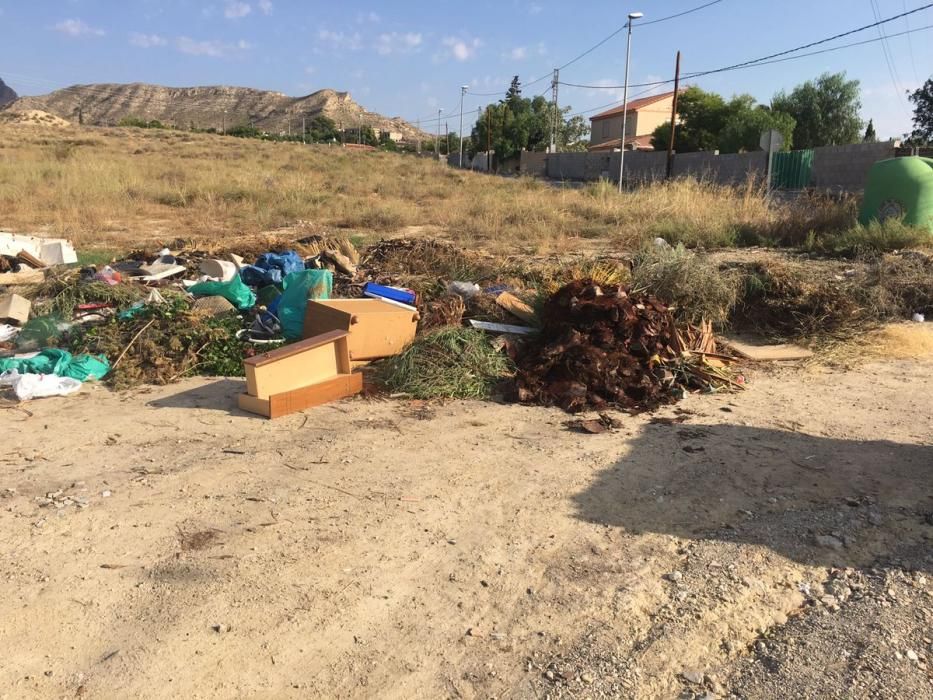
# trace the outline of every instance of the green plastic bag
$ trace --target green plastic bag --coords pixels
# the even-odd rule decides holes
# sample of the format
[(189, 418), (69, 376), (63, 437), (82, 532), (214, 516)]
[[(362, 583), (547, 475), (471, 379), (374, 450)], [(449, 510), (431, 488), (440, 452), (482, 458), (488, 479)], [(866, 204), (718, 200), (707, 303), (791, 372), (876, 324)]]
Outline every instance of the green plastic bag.
[(256, 295), (241, 279), (239, 275), (227, 282), (208, 281), (199, 283), (191, 287), (188, 291), (195, 296), (222, 296), (232, 303), (237, 309), (242, 311), (252, 308), (256, 302)]
[(61, 376), (72, 378), (83, 382), (102, 379), (107, 375), (110, 370), (110, 364), (106, 357), (102, 355), (94, 355), (84, 354), (76, 357), (60, 372), (55, 372)]
[(54, 348), (43, 349), (39, 354), (29, 358), (22, 359), (12, 358), (0, 359), (0, 372), (11, 370), (16, 370), (21, 374), (60, 374), (72, 360), (72, 354), (66, 351)]
[(33, 351), (57, 344), (63, 335), (73, 324), (57, 316), (49, 315), (34, 318), (28, 321), (17, 336), (14, 342), (16, 349), (25, 352)]
[(22, 359), (12, 358), (0, 359), (0, 372), (15, 370), (22, 374), (52, 374), (75, 379), (79, 381), (85, 381), (104, 378), (111, 368), (107, 359), (102, 355), (94, 356), (86, 354), (75, 356), (66, 351), (55, 348), (46, 348), (33, 357)]
[(277, 312), (284, 336), (288, 340), (297, 340), (302, 338), (305, 316), (309, 299), (329, 299), (332, 290), (333, 280), (333, 272), (326, 270), (305, 270), (288, 274), (283, 280), (284, 291), (277, 307)]

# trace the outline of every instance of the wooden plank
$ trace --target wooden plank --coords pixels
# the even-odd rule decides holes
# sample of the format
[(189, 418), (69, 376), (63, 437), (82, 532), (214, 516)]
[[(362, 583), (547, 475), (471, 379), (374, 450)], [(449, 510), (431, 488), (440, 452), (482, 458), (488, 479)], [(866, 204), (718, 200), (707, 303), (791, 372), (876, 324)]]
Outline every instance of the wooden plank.
[(270, 408), (269, 417), (273, 419), (319, 405), (354, 395), (362, 391), (363, 383), (363, 378), (361, 373), (342, 375), (321, 383), (272, 396), (269, 401)]
[(530, 306), (514, 295), (508, 292), (503, 292), (496, 297), (497, 304), (516, 317), (528, 324), (532, 325), (536, 325), (538, 321), (535, 312)]
[(0, 285), (6, 285), (10, 286), (23, 285), (38, 284), (43, 282), (45, 278), (45, 269), (27, 269), (19, 272), (7, 273), (0, 273)]
[(338, 339), (348, 335), (347, 331), (332, 331), (297, 342), (244, 360), (244, 365), (257, 367), (278, 361), (317, 347), (329, 344)]
[(767, 345), (754, 345), (731, 339), (726, 339), (726, 344), (742, 357), (755, 361), (782, 361), (808, 359), (814, 356), (813, 352), (800, 346), (789, 344)]

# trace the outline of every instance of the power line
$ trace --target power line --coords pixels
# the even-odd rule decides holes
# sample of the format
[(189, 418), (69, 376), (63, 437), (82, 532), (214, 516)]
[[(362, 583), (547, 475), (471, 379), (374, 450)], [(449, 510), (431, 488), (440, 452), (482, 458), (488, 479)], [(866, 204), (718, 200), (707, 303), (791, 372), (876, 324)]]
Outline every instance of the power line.
[[(915, 80), (917, 83), (921, 83), (916, 64), (914, 52), (910, 35), (908, 35), (908, 45), (912, 68)], [(908, 31), (910, 30), (910, 24), (909, 17), (905, 17), (905, 26)], [(906, 0), (902, 0), (902, 6), (905, 12), (907, 11)]]
[[(558, 67), (558, 70), (563, 70), (590, 54), (608, 42), (626, 29), (627, 24), (625, 24), (569, 61)], [(712, 1), (678, 13), (646, 22), (640, 22), (638, 26), (643, 27), (668, 21), (699, 11), (723, 2), (723, 0), (712, 0)], [(524, 89), (530, 87), (552, 77), (552, 72), (523, 84)], [(469, 93), (474, 96), (490, 97), (502, 95), (502, 91), (490, 93)]]
[[(833, 52), (844, 49), (882, 41), (881, 37), (869, 39), (791, 56), (787, 56), (791, 51), (774, 54), (783, 57), (770, 60), (758, 59), (716, 69), (685, 74), (684, 79), (693, 79), (709, 75), (741, 69), (774, 64)], [(561, 85), (572, 87), (588, 89), (622, 89), (622, 85), (593, 85), (569, 83), (561, 81)], [(887, 39), (900, 37), (932, 29), (933, 25), (928, 25), (910, 30), (886, 35)], [(655, 87), (674, 83), (673, 79), (631, 85), (628, 87)]]
[[(902, 93), (899, 76), (894, 59), (893, 54), (888, 44), (886, 34), (883, 26), (879, 24), (878, 29), (879, 36), (881, 40), (881, 47), (894, 90), (897, 96), (897, 101), (901, 107), (906, 109), (906, 101)], [(876, 21), (881, 19), (881, 13), (876, 0), (869, 0), (874, 17)], [(909, 109), (904, 112), (909, 116)]]

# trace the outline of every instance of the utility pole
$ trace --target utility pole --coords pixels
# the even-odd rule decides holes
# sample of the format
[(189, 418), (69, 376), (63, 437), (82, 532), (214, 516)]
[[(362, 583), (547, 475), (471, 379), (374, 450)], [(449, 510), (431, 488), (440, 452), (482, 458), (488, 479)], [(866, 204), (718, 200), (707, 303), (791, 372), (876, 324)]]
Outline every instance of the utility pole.
[(440, 157), (439, 140), (439, 130), (441, 117), (443, 109), (439, 108), (436, 128), (435, 149), (435, 156), (438, 161)]
[(553, 116), (551, 128), (550, 153), (557, 153), (557, 136), (559, 120), (558, 95), (559, 79), (559, 69), (555, 68), (553, 73), (552, 86), (552, 94)]
[(469, 86), (464, 86), (461, 86), (460, 117), (460, 124), (459, 135), (460, 139), (459, 150), (459, 167), (463, 169), (463, 150), (464, 138), (463, 134), (464, 98)]
[(487, 141), (486, 164), (486, 170), (488, 173), (491, 169), (491, 117), (489, 107), (487, 106), (486, 114), (487, 130)]
[(306, 142), (306, 120), (305, 116), (302, 116), (302, 143), (305, 144)]
[(223, 110), (222, 119), (222, 135), (226, 135), (226, 120), (227, 110), (225, 109)]
[(419, 118), (416, 123), (417, 134), (417, 138), (416, 153), (419, 154), (421, 153), (422, 144), (421, 135), (420, 122)]
[(628, 14), (628, 24), (627, 41), (623, 98), (622, 132), (620, 144), (619, 192), (621, 193), (623, 189), (624, 171), (625, 140), (626, 136), (628, 103), (628, 89), (629, 69), (631, 53), (631, 46), (632, 28), (633, 20), (642, 18), (644, 13), (638, 12), (633, 12)]
[(445, 120), (445, 138), (446, 154), (449, 158), (450, 152), (449, 129), (449, 123)]
[(667, 158), (667, 168), (666, 173), (667, 179), (673, 178), (674, 154), (674, 150), (678, 101), (681, 56), (681, 52), (678, 51), (676, 57), (675, 71), (674, 90), (672, 106), (670, 137)]
[(287, 126), (288, 138), (291, 139), (291, 121), (290, 117), (287, 117)]
[(358, 145), (362, 145), (362, 111), (359, 116), (358, 129)]

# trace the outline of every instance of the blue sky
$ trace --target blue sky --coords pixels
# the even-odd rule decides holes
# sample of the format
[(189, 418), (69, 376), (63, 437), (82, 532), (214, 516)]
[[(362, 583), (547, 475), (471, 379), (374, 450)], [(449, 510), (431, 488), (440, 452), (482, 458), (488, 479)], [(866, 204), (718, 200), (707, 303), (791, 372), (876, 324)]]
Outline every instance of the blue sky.
[[(219, 84), (240, 85), (301, 95), (326, 87), (348, 91), (369, 109), (413, 120), (436, 115), (437, 108), (459, 113), (459, 85), (468, 84), (473, 93), (503, 92), (515, 73), (526, 82), (548, 75), (525, 94), (549, 91), (550, 69), (571, 59), (624, 24), (627, 11), (643, 11), (645, 22), (705, 4), (708, 0), (627, 0), (623, 2), (550, 2), (546, 0), (512, 0), (461, 2), (333, 2), (274, 0), (50, 0), (35, 2), (0, 0), (0, 76), (21, 94), (39, 94), (75, 83), (148, 82), (179, 86)], [(630, 83), (647, 83), (672, 78), (675, 51), (683, 51), (683, 72), (708, 70), (777, 52), (875, 21), (873, 3), (884, 18), (927, 4), (925, 0), (723, 0), (713, 6), (667, 22), (635, 28)], [(892, 65), (889, 69), (880, 42), (782, 63), (708, 76), (695, 81), (701, 87), (728, 95), (747, 92), (766, 103), (773, 94), (827, 71), (843, 71), (862, 82), (864, 118), (873, 118), (880, 136), (898, 136), (909, 128), (911, 112), (902, 91), (916, 88), (933, 73), (933, 29), (888, 39)], [(624, 32), (562, 72), (563, 81), (589, 85), (619, 85), (623, 79), (625, 38)], [(561, 87), (560, 102), (581, 112), (621, 99), (621, 90)], [(933, 25), (933, 8), (886, 25), (887, 34)], [(496, 98), (468, 95), (465, 108), (472, 109)], [(878, 30), (869, 30), (834, 43), (878, 38)], [(452, 115), (450, 129), (459, 127)]]

